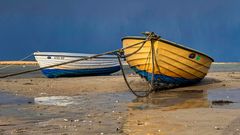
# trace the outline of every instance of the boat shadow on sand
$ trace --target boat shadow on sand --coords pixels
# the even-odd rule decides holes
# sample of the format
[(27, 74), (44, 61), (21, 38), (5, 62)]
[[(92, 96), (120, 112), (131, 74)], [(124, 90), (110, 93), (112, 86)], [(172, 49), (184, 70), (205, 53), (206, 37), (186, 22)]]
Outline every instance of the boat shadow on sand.
[(129, 106), (130, 108), (139, 110), (152, 109), (162, 109), (166, 111), (180, 109), (188, 108), (211, 107), (214, 105), (224, 105), (231, 102), (225, 102), (225, 100), (214, 100), (208, 99), (208, 94), (209, 96), (208, 90), (213, 89), (208, 85), (211, 84), (219, 83), (223, 82), (219, 80), (214, 78), (206, 78), (201, 81), (201, 82), (194, 84), (185, 86), (181, 86), (177, 87), (177, 86), (168, 87), (155, 91), (148, 96), (149, 97), (141, 98), (136, 98)]
[[(206, 89), (211, 86), (208, 85), (211, 84), (221, 83), (222, 81), (218, 79), (206, 77), (207, 78), (205, 78), (199, 82), (190, 84), (182, 85), (165, 84), (163, 83), (159, 84), (155, 87), (155, 89), (156, 87), (155, 92), (164, 91), (175, 90), (179, 90), (198, 89), (196, 90), (201, 89)], [(130, 80), (129, 82), (134, 89), (138, 89), (139, 92), (140, 90), (141, 89), (145, 90), (150, 88), (149, 87), (149, 86), (147, 82), (143, 79), (141, 80)]]

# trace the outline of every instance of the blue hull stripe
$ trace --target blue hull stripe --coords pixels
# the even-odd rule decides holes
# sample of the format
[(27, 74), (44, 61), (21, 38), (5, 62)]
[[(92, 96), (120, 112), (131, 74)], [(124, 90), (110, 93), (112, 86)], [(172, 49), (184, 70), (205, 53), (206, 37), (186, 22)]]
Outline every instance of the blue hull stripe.
[(112, 67), (104, 68), (86, 69), (79, 69), (73, 70), (57, 69), (44, 69), (43, 68), (42, 73), (49, 78), (64, 77), (69, 77), (82, 76), (86, 76), (103, 75), (108, 75), (112, 73), (116, 72), (120, 70), (120, 66), (116, 66)]
[[(174, 84), (180, 85), (191, 84), (196, 83), (202, 80), (200, 79), (189, 79), (177, 77), (172, 77), (161, 74), (155, 74), (154, 77), (154, 83), (159, 83)], [(149, 73), (145, 71), (139, 70), (135, 67), (132, 67), (133, 70), (138, 74), (143, 77), (149, 82), (151, 81), (152, 77), (152, 73)]]

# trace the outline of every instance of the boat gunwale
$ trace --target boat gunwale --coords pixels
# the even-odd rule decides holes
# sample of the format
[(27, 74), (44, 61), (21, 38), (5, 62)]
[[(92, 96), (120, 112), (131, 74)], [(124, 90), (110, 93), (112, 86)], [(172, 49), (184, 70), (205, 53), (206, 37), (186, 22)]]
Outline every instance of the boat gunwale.
[[(72, 57), (77, 58), (86, 58), (91, 56), (95, 56), (94, 55), (84, 56), (77, 56), (63, 55), (58, 55), (54, 54), (56, 55), (46, 54), (35, 54), (34, 52), (34, 56), (51, 56), (55, 57), (53, 56), (60, 57), (70, 57), (74, 58)], [(100, 59), (98, 58), (102, 59), (100, 58), (105, 59), (117, 59), (117, 57), (111, 56), (101, 56), (93, 59)]]
[(77, 68), (61, 65), (63, 66), (59, 66), (50, 68), (45, 68), (48, 69), (57, 69), (70, 70), (74, 70), (89, 69), (97, 69), (106, 68), (117, 67), (121, 65), (115, 65), (109, 66), (111, 65), (103, 66), (93, 66), (91, 67), (87, 66), (89, 67), (85, 66), (86, 67), (82, 66), (81, 68), (77, 67), (79, 68), (75, 67)]
[[(180, 44), (178, 44), (174, 42), (161, 38), (159, 38), (158, 41), (163, 41), (161, 42), (167, 43), (174, 46), (184, 49), (195, 52), (196, 53), (198, 53), (209, 58), (209, 59), (213, 61), (211, 62), (214, 62), (214, 59), (209, 56), (208, 55), (196, 50), (185, 46)], [(122, 41), (126, 39), (135, 39), (144, 40), (147, 38), (140, 36), (127, 36), (125, 37), (124, 37), (120, 40)]]

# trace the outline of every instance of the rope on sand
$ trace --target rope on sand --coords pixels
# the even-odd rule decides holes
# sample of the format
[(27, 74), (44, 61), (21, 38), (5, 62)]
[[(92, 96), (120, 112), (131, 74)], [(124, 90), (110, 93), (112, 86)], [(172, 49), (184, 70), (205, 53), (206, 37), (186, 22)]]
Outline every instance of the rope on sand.
[[(32, 56), (33, 56), (33, 53), (30, 54), (23, 58), (16, 61), (22, 61), (27, 59)], [(14, 66), (12, 65), (6, 65), (8, 66), (1, 67), (0, 70)]]
[[(140, 97), (146, 97), (155, 89), (154, 82), (154, 68), (155, 54), (154, 43), (153, 43), (156, 38), (161, 38), (152, 32), (149, 33), (143, 33), (147, 36), (145, 40), (135, 44), (131, 45), (127, 47), (103, 53), (94, 55), (69, 61), (57, 64), (39, 68), (15, 73), (8, 74), (3, 76), (0, 76), (0, 78), (5, 78), (19, 75), (33, 72), (48, 68), (50, 68), (58, 66), (76, 62), (81, 61), (88, 60), (102, 56), (111, 54), (113, 55), (117, 55), (117, 56), (124, 79), (126, 84), (129, 89), (135, 96)], [(124, 71), (123, 66), (121, 62), (121, 58), (125, 58), (137, 53), (137, 51), (138, 53), (147, 41), (151, 41), (152, 62), (152, 78), (150, 84), (150, 88), (146, 91), (135, 91), (131, 88)], [(142, 44), (137, 50), (130, 54), (126, 55), (120, 55), (123, 54), (124, 50), (135, 46), (141, 44)], [(31, 54), (24, 58), (25, 59), (33, 55), (34, 54)], [(137, 93), (146, 93), (142, 95), (141, 95)]]
[[(149, 33), (142, 33), (146, 35), (146, 40), (143, 41), (141, 46), (135, 51), (133, 53), (126, 55), (122, 56), (120, 55), (124, 53), (119, 52), (116, 54), (118, 57), (118, 59), (123, 76), (125, 82), (130, 91), (136, 96), (139, 97), (146, 97), (154, 91), (156, 87), (155, 88), (154, 80), (155, 64), (155, 55), (154, 40), (159, 39), (160, 37), (156, 35), (154, 34), (156, 33), (151, 32)], [(151, 49), (150, 47), (152, 54), (152, 74), (151, 78), (150, 87), (148, 90), (144, 91), (137, 91), (132, 89), (128, 81), (123, 68), (121, 61), (121, 57), (125, 57), (125, 58), (137, 53), (138, 52), (142, 49), (146, 42), (146, 41), (150, 41), (151, 43)], [(145, 93), (141, 95), (137, 93)], [(120, 50), (123, 51), (127, 48)], [(148, 56), (148, 60), (149, 58), (151, 56)]]

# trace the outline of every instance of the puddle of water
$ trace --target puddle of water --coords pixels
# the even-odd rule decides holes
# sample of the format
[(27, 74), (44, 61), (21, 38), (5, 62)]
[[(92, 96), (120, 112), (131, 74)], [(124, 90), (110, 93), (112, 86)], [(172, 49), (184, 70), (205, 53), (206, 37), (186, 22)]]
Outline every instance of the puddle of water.
[[(110, 111), (117, 106), (124, 106), (125, 109), (128, 106), (133, 109), (143, 110), (148, 109), (157, 109), (161, 108), (169, 110), (181, 109), (192, 108), (207, 108), (211, 107), (216, 108), (240, 108), (240, 89), (231, 90), (218, 89), (214, 90), (196, 90), (174, 91), (165, 91), (157, 92), (152, 94), (146, 98), (136, 98), (131, 92), (114, 93), (92, 94), (76, 96), (54, 96), (44, 97), (28, 98), (7, 93), (3, 92), (0, 93), (0, 105), (14, 105), (25, 104), (27, 105), (33, 103), (37, 105), (58, 106), (62, 106), (66, 107), (70, 109), (78, 107), (79, 110), (75, 110), (79, 112), (81, 108), (85, 110), (94, 106), (95, 110), (108, 110)], [(2, 115), (4, 112), (2, 110)]]
[(45, 105), (49, 105), (64, 106), (71, 105), (77, 102), (78, 101), (74, 100), (74, 97), (62, 96), (52, 96), (48, 97), (38, 97), (34, 98), (34, 103), (36, 104)]
[(1, 106), (0, 112), (0, 116), (11, 117), (18, 117), (24, 119), (29, 119), (38, 121), (39, 120), (47, 119), (57, 117), (57, 115), (50, 112), (44, 111), (46, 110), (41, 110), (37, 112), (33, 109), (35, 105), (34, 102), (34, 98), (32, 98), (16, 95), (10, 93), (4, 92), (0, 92), (0, 108)]
[(98, 94), (99, 95), (94, 94), (86, 96), (65, 96), (56, 96), (42, 97), (38, 97), (34, 98), (34, 103), (36, 104), (43, 105), (47, 105), (66, 106), (70, 106), (79, 105), (83, 106), (88, 104), (89, 103), (94, 103), (103, 106), (107, 104), (114, 104), (120, 102), (121, 99), (121, 102), (130, 102), (135, 98), (131, 93), (125, 92), (123, 93), (116, 93)]
[(236, 108), (240, 108), (240, 89), (228, 90), (220, 89), (217, 89), (213, 90), (196, 90), (174, 91), (163, 91), (154, 93), (148, 97), (146, 98), (138, 98), (132, 101), (134, 102), (129, 106), (133, 109), (137, 109), (141, 110), (148, 109), (157, 109), (161, 108), (162, 109), (167, 108), (167, 110), (183, 109), (192, 108), (232, 108), (232, 109)]
[[(40, 131), (40, 134), (45, 128), (48, 132), (46, 133), (55, 133), (60, 129), (52, 129), (51, 127), (53, 124), (60, 127), (70, 127), (62, 130), (63, 131), (71, 131), (77, 129), (76, 134), (82, 133), (85, 134), (98, 134), (104, 132), (111, 134), (116, 134), (121, 127), (125, 116), (128, 108), (127, 104), (137, 97), (131, 95), (133, 93), (125, 92), (123, 93), (104, 93), (100, 94), (92, 93), (84, 94), (77, 96), (60, 96), (38, 97), (34, 98), (34, 104), (28, 104), (18, 105), (14, 104), (6, 105), (10, 102), (5, 102), (5, 105), (2, 105), (0, 111), (0, 116), (5, 118), (9, 117), (14, 119), (9, 122), (11, 123), (16, 123), (15, 121), (22, 123), (14, 126), (8, 125), (13, 129), (22, 128), (26, 127), (29, 131), (33, 130)], [(16, 101), (15, 102), (20, 103)], [(43, 123), (43, 125), (40, 124)]]
[(150, 97), (144, 98), (138, 98), (134, 100), (132, 105), (129, 106), (134, 109), (141, 109), (139, 110), (150, 109), (168, 108), (175, 109), (193, 108), (202, 107), (207, 107), (209, 103), (208, 104), (208, 100), (206, 100), (206, 92), (202, 90), (188, 90), (186, 91), (163, 91), (154, 93), (149, 96)]
[[(77, 114), (81, 114), (93, 109), (100, 111), (106, 112), (119, 111), (124, 111), (128, 109), (126, 103), (131, 102), (135, 98), (132, 94), (128, 92), (122, 93), (114, 93), (92, 94), (76, 96), (55, 96), (43, 97), (29, 98), (8, 93), (4, 92), (0, 92), (0, 104), (2, 109), (0, 109), (0, 116), (15, 116), (25, 118), (29, 118), (33, 119), (38, 118), (40, 119), (47, 118), (62, 117), (62, 115), (67, 116), (73, 116)], [(55, 109), (64, 113), (59, 114), (48, 110)]]
[[(27, 124), (21, 126), (40, 128), (34, 124), (40, 121), (51, 124), (51, 120), (58, 122), (59, 120), (59, 123), (64, 122), (64, 117), (70, 120), (75, 120), (79, 121), (78, 124), (82, 126), (82, 128), (86, 129), (92, 126), (91, 123), (95, 124), (102, 125), (101, 130), (110, 132), (111, 129), (115, 130), (111, 132), (115, 133), (116, 127), (119, 128), (121, 123), (125, 117), (125, 112), (130, 108), (139, 110), (156, 109), (162, 109), (166, 111), (170, 110), (192, 108), (207, 108), (211, 107), (218, 108), (240, 108), (240, 89), (230, 90), (217, 89), (215, 90), (196, 90), (174, 91), (165, 91), (157, 92), (152, 94), (147, 98), (136, 98), (133, 94), (129, 92), (115, 93), (109, 93), (95, 94), (97, 93), (75, 96), (53, 96), (45, 97), (27, 98), (6, 93), (0, 92), (0, 105), (2, 105), (0, 111), (0, 116), (5, 116), (21, 118), (21, 120), (24, 120)], [(223, 104), (212, 104), (213, 101), (227, 101), (225, 100), (234, 102), (235, 103)], [(35, 103), (33, 104), (29, 104), (29, 101)], [(32, 123), (31, 126), (27, 122)], [(98, 132), (97, 128), (95, 132)], [(17, 105), (22, 104), (24, 105)]]
[(232, 108), (232, 109), (236, 108), (240, 108), (240, 89), (234, 89), (230, 90), (222, 89), (217, 89), (215, 90), (209, 90), (207, 96), (208, 94), (208, 100), (212, 103), (211, 106), (211, 107), (216, 108)]
[(34, 102), (33, 98), (29, 98), (21, 96), (15, 95), (8, 93), (4, 92), (0, 92), (0, 105), (4, 105), (15, 104), (21, 105), (19, 104), (29, 104), (34, 103)]
[(134, 97), (131, 93), (127, 92), (119, 93), (113, 93), (85, 96), (75, 96), (71, 97), (65, 96), (38, 97), (34, 99), (35, 104), (45, 105), (68, 106), (76, 106), (74, 105), (80, 106), (83, 108), (88, 104), (94, 104), (101, 107), (106, 108), (110, 106), (110, 104), (115, 104), (119, 102), (130, 103), (130, 108), (142, 110), (147, 109), (167, 108), (174, 109), (198, 108), (210, 108), (208, 107), (215, 108), (240, 108), (240, 89), (231, 90), (217, 89), (215, 90), (196, 90), (174, 91), (165, 91), (157, 92), (152, 94), (146, 98), (138, 98)]

